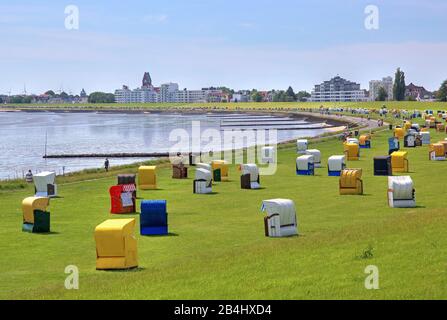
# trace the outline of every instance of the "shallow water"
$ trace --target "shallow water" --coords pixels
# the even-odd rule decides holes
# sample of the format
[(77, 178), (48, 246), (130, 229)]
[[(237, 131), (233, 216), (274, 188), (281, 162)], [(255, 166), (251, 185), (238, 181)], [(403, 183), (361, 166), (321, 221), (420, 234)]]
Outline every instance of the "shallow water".
[[(170, 147), (176, 142), (169, 142), (169, 135), (173, 129), (183, 129), (190, 133), (192, 121), (200, 121), (201, 133), (208, 129), (216, 129), (220, 131), (228, 116), (209, 115), (155, 114), (68, 113), (38, 112), (0, 112), (0, 179), (21, 178), (26, 171), (30, 169), (36, 172), (48, 170), (55, 171), (59, 174), (90, 168), (102, 167), (105, 159), (42, 159), (46, 148), (47, 154), (136, 153), (168, 152)], [(313, 130), (281, 130), (277, 132), (279, 141), (285, 141), (297, 138), (314, 136), (326, 132), (327, 128)], [(252, 129), (257, 119), (265, 119), (265, 115), (260, 117), (244, 115), (242, 120), (237, 115), (238, 121), (232, 124), (249, 123)], [(129, 159), (110, 159), (110, 165), (128, 164), (149, 159), (127, 158)], [(277, 123), (282, 128), (288, 124)], [(223, 150), (229, 146), (222, 145)], [(255, 140), (248, 143), (253, 145)], [(306, 125), (305, 121), (298, 121)], [(274, 116), (268, 118), (274, 120)], [(238, 129), (237, 126), (230, 129)]]

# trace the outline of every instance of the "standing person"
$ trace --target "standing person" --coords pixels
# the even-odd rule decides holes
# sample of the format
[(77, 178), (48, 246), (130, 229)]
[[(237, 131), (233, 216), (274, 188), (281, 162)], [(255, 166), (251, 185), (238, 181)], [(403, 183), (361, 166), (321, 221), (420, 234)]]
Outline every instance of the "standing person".
[(25, 178), (26, 182), (29, 183), (33, 183), (33, 175), (31, 170), (30, 170), (26, 173)]
[(109, 161), (107, 157), (104, 164), (104, 166), (107, 173), (109, 169)]

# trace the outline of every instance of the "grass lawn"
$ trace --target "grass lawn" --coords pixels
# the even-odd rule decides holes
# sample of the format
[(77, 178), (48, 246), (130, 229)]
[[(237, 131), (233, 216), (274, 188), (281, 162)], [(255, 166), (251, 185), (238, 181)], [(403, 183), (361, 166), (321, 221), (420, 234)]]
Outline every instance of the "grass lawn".
[(387, 101), (385, 102), (304, 102), (295, 102), (289, 103), (279, 102), (257, 103), (178, 103), (137, 103), (119, 104), (115, 103), (109, 104), (38, 104), (11, 104), (10, 106), (27, 109), (25, 108), (35, 109), (37, 107), (48, 109), (77, 109), (90, 110), (113, 109), (122, 109), (126, 110), (139, 109), (157, 110), (182, 109), (188, 109), (195, 108), (206, 109), (245, 110), (249, 109), (284, 110), (298, 108), (310, 108), (317, 109), (321, 106), (328, 107), (350, 107), (354, 108), (379, 109), (385, 104), (389, 110), (395, 109), (416, 110), (447, 110), (447, 102), (427, 102), (405, 101), (398, 102), (396, 101)]
[[(215, 184), (213, 195), (192, 195), (192, 180), (172, 180), (170, 168), (161, 168), (158, 172), (159, 191), (139, 191), (139, 197), (147, 199), (168, 199), (170, 237), (141, 237), (136, 229), (140, 269), (124, 272), (95, 271), (95, 245), (93, 234), (95, 226), (107, 219), (121, 217), (110, 215), (108, 189), (117, 179), (109, 176), (89, 181), (76, 181), (59, 185), (61, 198), (50, 201), (52, 235), (22, 233), (21, 200), (33, 193), (32, 187), (11, 191), (0, 191), (0, 243), (0, 269), (0, 299), (288, 299), (447, 299), (447, 233), (446, 182), (447, 162), (428, 162), (428, 146), (408, 150), (411, 175), (415, 183), (418, 208), (411, 209), (390, 209), (387, 204), (387, 177), (374, 177), (372, 158), (377, 155), (386, 155), (388, 151), (387, 139), (391, 131), (374, 134), (372, 150), (361, 149), (361, 160), (347, 164), (352, 168), (363, 168), (364, 196), (338, 196), (338, 177), (327, 177), (326, 160), (331, 155), (343, 154), (342, 142), (333, 140), (310, 145), (322, 151), (323, 166), (314, 177), (295, 176), (296, 145), (289, 145), (279, 151), (277, 175), (261, 177), (262, 191), (240, 190), (239, 175), (234, 165), (230, 170), (231, 182)], [(260, 212), (261, 200), (281, 197), (295, 200), (299, 224), (300, 237), (273, 239), (264, 237), (263, 216)], [(80, 270), (80, 290), (64, 289), (65, 266), (75, 264)], [(364, 268), (375, 264), (380, 270), (380, 290), (366, 290)], [(433, 142), (446, 138), (445, 134), (431, 131)], [(366, 252), (373, 256), (365, 259)]]

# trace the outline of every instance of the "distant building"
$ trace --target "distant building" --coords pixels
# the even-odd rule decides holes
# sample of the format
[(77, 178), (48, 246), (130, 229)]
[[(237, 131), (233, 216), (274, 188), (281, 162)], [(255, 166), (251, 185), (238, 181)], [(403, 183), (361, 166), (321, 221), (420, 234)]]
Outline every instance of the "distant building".
[(190, 103), (213, 102), (221, 102), (225, 100), (229, 98), (224, 94), (222, 90), (215, 88), (206, 88), (199, 90), (179, 90), (179, 85), (176, 83), (168, 83), (162, 84), (159, 88), (155, 88), (152, 83), (152, 80), (149, 73), (146, 72), (143, 77), (142, 87), (137, 89), (131, 90), (126, 86), (115, 91), (115, 101), (118, 103), (153, 103), (157, 102), (170, 103)]
[(159, 95), (159, 101), (162, 102), (175, 102), (176, 96), (176, 92), (180, 91), (179, 90), (179, 85), (176, 83), (166, 83), (168, 84), (163, 84), (160, 86)]
[(86, 92), (83, 87), (80, 93), (79, 98), (77, 102), (80, 103), (87, 103), (88, 101), (88, 96)]
[(330, 80), (322, 83), (323, 84), (316, 85), (312, 93), (310, 101), (319, 102), (355, 102), (366, 101), (366, 95), (365, 90), (360, 90), (360, 84), (355, 83), (342, 78), (337, 76)]
[(153, 89), (152, 82), (152, 80), (149, 72), (145, 72), (143, 78), (142, 82), (142, 86), (141, 88), (149, 89)]
[(175, 97), (175, 101), (173, 102), (184, 103), (203, 103), (207, 102), (206, 91), (204, 90), (191, 90), (183, 89), (185, 90), (180, 90), (176, 92)]
[(373, 80), (369, 82), (369, 100), (374, 101), (378, 98), (379, 91), (381, 87), (383, 87), (387, 93), (388, 97), (387, 96), (387, 100), (393, 100), (393, 78), (391, 77), (386, 77), (381, 80)]
[(235, 93), (232, 95), (231, 102), (236, 102), (234, 103), (243, 102), (249, 102), (250, 98), (250, 97), (249, 93), (243, 92), (237, 92), (239, 93)]
[(145, 72), (143, 78), (142, 83), (142, 87), (137, 89), (131, 90), (125, 85), (120, 89), (115, 90), (115, 101), (118, 103), (154, 103), (159, 102), (159, 94), (152, 85), (152, 80), (149, 73)]
[(406, 87), (405, 96), (408, 97), (414, 98), (416, 100), (430, 100), (434, 98), (434, 96), (432, 92), (427, 91), (424, 87), (420, 86), (417, 86), (412, 83), (411, 83), (407, 86)]

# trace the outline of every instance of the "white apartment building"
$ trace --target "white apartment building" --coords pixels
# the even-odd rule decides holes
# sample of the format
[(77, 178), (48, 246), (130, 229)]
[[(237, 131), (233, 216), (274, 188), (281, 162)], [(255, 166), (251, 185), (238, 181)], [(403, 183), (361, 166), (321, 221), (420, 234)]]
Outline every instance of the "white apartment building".
[(159, 102), (159, 95), (154, 89), (150, 88), (139, 88), (134, 90), (130, 90), (127, 86), (123, 86), (123, 88), (115, 91), (115, 101), (118, 103), (154, 103)]
[(312, 92), (310, 101), (317, 102), (357, 102), (366, 101), (367, 99), (365, 91), (360, 89), (360, 84), (355, 83), (344, 79), (338, 76), (336, 76), (330, 80), (326, 81), (321, 84), (315, 86), (314, 90)]
[(160, 86), (159, 97), (159, 101), (162, 102), (176, 102), (176, 94), (179, 90), (179, 88), (178, 84), (174, 83), (166, 83), (168, 84), (163, 84)]
[(369, 100), (374, 101), (376, 100), (378, 96), (379, 90), (382, 86), (384, 88), (388, 95), (387, 100), (393, 100), (393, 78), (391, 77), (386, 77), (381, 80), (371, 80), (369, 83)]
[(153, 87), (151, 78), (149, 73), (147, 71), (144, 75), (141, 88), (130, 90), (127, 85), (122, 88), (115, 91), (115, 101), (118, 103), (154, 103), (158, 102), (169, 103), (190, 103), (213, 102), (221, 102), (224, 95), (222, 90), (214, 88), (205, 88), (201, 90), (179, 90), (179, 85), (176, 83), (168, 83), (162, 84), (159, 89)]
[(173, 102), (182, 103), (194, 103), (207, 102), (207, 92), (204, 90), (188, 90), (184, 89), (186, 90), (180, 90), (175, 93), (175, 101)]

